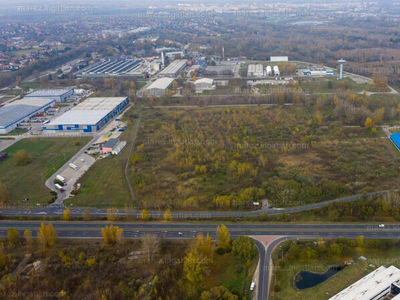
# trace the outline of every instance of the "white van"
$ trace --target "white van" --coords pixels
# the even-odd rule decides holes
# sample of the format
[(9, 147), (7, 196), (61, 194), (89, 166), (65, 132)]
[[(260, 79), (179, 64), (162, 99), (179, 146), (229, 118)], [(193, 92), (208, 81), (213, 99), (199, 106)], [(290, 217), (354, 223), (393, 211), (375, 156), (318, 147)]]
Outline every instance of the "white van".
[(250, 286), (250, 291), (253, 291), (255, 287), (255, 282), (252, 282)]

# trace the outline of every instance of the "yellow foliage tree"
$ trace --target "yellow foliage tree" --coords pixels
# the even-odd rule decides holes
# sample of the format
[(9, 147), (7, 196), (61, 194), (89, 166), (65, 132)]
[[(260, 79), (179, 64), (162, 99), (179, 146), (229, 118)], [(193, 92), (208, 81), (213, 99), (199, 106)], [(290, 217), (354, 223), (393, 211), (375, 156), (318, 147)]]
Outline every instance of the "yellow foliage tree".
[(70, 219), (70, 212), (69, 208), (66, 208), (63, 212), (63, 220), (65, 221), (69, 221)]
[(141, 218), (143, 221), (147, 221), (151, 218), (150, 217), (146, 209), (143, 209), (141, 213)]
[(109, 226), (105, 226), (105, 227), (101, 229), (101, 232), (104, 240), (106, 244), (110, 245), (114, 245), (118, 243), (122, 242), (123, 234), (123, 229), (118, 227), (118, 226), (111, 225)]
[(45, 225), (42, 221), (40, 229), (39, 227), (38, 238), (39, 242), (43, 249), (44, 248), (51, 248), (57, 241), (57, 235), (54, 228), (52, 224)]
[(365, 127), (368, 128), (372, 127), (373, 123), (373, 122), (372, 118), (368, 117), (367, 117), (364, 123)]
[(226, 226), (223, 223), (222, 225), (217, 227), (218, 243), (219, 248), (224, 249), (226, 250), (230, 248), (230, 244), (231, 238)]
[(170, 209), (168, 208), (164, 213), (164, 220), (167, 221), (172, 221), (172, 217)]

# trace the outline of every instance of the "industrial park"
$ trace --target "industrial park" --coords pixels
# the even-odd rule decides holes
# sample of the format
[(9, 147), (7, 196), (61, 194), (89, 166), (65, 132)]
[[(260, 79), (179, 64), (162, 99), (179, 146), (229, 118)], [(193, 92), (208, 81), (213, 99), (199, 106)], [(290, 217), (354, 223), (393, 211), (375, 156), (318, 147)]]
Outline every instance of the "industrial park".
[(0, 0), (0, 299), (153, 300), (391, 300), (400, 299), (400, 46), (400, 5), (398, 1), (358, 2), (324, 1), (253, 2), (111, 1), (22, 1)]

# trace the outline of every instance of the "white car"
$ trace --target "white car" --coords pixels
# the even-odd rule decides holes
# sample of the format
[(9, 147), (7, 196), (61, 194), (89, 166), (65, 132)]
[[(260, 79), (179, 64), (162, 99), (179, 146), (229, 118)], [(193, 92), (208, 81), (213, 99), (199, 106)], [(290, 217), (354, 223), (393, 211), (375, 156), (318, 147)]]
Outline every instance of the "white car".
[(183, 233), (182, 232), (178, 232), (178, 235), (183, 235)]
[(383, 224), (379, 224), (379, 228), (384, 228), (386, 226)]

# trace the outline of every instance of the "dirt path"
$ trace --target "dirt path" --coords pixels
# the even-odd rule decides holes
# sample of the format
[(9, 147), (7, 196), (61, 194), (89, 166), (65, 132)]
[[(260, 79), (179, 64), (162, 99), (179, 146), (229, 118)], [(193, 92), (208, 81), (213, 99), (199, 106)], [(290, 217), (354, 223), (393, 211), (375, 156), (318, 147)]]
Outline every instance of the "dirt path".
[(139, 116), (135, 125), (133, 125), (137, 127), (132, 131), (131, 139), (132, 143), (129, 152), (125, 167), (124, 173), (125, 177), (130, 193), (131, 198), (134, 202), (135, 198), (135, 192), (133, 187), (129, 178), (128, 172), (130, 161), (130, 157), (133, 153), (140, 125), (142, 116), (142, 106), (139, 113)]

